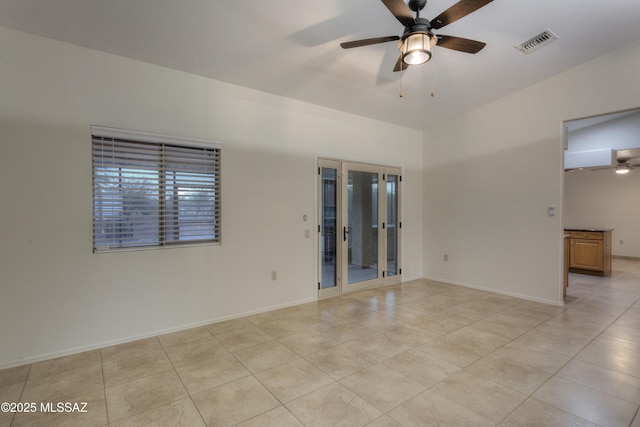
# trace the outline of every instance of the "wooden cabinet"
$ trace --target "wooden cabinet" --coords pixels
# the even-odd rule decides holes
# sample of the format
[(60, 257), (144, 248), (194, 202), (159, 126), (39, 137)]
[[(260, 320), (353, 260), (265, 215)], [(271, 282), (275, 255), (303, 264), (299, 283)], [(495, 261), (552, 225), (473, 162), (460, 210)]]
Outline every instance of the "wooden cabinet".
[(609, 276), (611, 273), (611, 230), (584, 230), (566, 229), (564, 232), (570, 236), (569, 253), (569, 271), (574, 273), (591, 274), (603, 276)]

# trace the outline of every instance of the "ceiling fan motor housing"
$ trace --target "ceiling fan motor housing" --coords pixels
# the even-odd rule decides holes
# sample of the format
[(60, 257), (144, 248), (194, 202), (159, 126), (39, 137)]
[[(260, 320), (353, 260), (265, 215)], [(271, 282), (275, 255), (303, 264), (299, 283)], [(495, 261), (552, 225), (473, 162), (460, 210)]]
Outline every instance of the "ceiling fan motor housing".
[(415, 25), (405, 27), (405, 29), (402, 38), (403, 40), (407, 37), (412, 34), (421, 33), (432, 35), (430, 31), (432, 27), (429, 20), (424, 18), (415, 18)]

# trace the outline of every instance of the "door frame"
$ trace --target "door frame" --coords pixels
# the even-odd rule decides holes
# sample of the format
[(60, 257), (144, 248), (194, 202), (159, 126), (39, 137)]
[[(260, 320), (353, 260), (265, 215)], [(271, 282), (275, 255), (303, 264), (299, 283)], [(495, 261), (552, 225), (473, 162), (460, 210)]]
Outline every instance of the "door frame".
[[(315, 154), (314, 206), (315, 218), (314, 225), (316, 229), (314, 245), (315, 285), (318, 298), (325, 298), (357, 291), (402, 282), (402, 257), (403, 251), (402, 246), (402, 233), (403, 192), (402, 179), (403, 167), (397, 165), (339, 157)], [(322, 271), (321, 251), (322, 227), (321, 222), (323, 218), (322, 207), (320, 201), (321, 179), (321, 168), (336, 166), (339, 192), (337, 196), (336, 230), (342, 230), (343, 225), (342, 204), (346, 197), (342, 197), (342, 177), (345, 171), (344, 164), (360, 166), (366, 169), (372, 168), (378, 172), (380, 177), (390, 175), (398, 175), (397, 190), (397, 214), (396, 250), (396, 274), (391, 277), (384, 273), (377, 283), (360, 286), (356, 283), (349, 286), (344, 286), (348, 278), (343, 276), (344, 272), (340, 265), (341, 261), (338, 261), (337, 270), (336, 287), (321, 289)], [(387, 242), (386, 235), (382, 240), (378, 235), (378, 260), (384, 255), (384, 266), (378, 264), (378, 269), (384, 269), (386, 274), (386, 263)], [(387, 222), (387, 198), (379, 196), (379, 215), (378, 219), (379, 229), (381, 224)], [(387, 180), (378, 179), (378, 191), (380, 191), (381, 184)], [(386, 197), (386, 185), (383, 193)], [(341, 258), (337, 253), (336, 259)], [(337, 245), (339, 251), (341, 245)], [(380, 220), (384, 216), (384, 221)]]

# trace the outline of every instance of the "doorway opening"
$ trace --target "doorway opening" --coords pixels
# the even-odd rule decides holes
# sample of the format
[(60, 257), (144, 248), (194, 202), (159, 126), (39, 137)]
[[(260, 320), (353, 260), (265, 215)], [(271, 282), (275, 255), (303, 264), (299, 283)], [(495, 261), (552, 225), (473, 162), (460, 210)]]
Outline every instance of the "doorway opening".
[[(564, 279), (569, 297), (575, 296), (576, 287), (571, 286), (572, 282), (581, 283), (582, 279), (588, 281), (598, 276), (608, 277), (612, 273), (611, 264), (612, 258), (640, 260), (640, 228), (635, 220), (640, 213), (640, 156), (640, 143), (636, 137), (640, 132), (640, 109), (632, 109), (573, 120), (565, 121), (563, 130), (564, 152), (564, 161), (562, 225), (566, 235), (575, 237), (565, 241)], [(631, 166), (625, 175), (620, 173), (621, 166)], [(589, 240), (589, 236), (598, 238)]]

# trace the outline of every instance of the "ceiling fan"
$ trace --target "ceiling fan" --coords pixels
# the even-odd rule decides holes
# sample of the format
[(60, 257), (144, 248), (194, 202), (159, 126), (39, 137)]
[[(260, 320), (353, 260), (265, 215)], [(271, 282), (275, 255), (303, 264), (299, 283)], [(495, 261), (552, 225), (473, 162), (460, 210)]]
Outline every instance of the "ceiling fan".
[(594, 167), (588, 168), (589, 170), (594, 171), (608, 169), (615, 169), (616, 174), (625, 174), (632, 170), (636, 168), (640, 168), (640, 148), (636, 149), (619, 150), (617, 153), (617, 160), (615, 165), (608, 166)]
[[(392, 41), (398, 41), (398, 48), (401, 52), (393, 71), (403, 71), (411, 65), (419, 65), (431, 60), (431, 49), (436, 45), (446, 48), (466, 53), (475, 54), (484, 48), (486, 43), (459, 37), (443, 35), (436, 35), (432, 33), (432, 29), (439, 29), (485, 6), (493, 0), (461, 0), (430, 21), (430, 20), (420, 17), (420, 11), (426, 6), (427, 0), (410, 0), (408, 5), (402, 0), (381, 0), (387, 8), (405, 28), (402, 36), (390, 36), (365, 39), (340, 43), (341, 48), (347, 49)], [(416, 14), (414, 18), (412, 11)]]
[[(617, 174), (625, 174), (636, 167), (640, 166), (640, 163), (638, 163), (638, 159), (619, 159), (616, 166), (615, 165), (615, 170)], [(631, 160), (635, 160), (635, 164), (633, 161)]]

